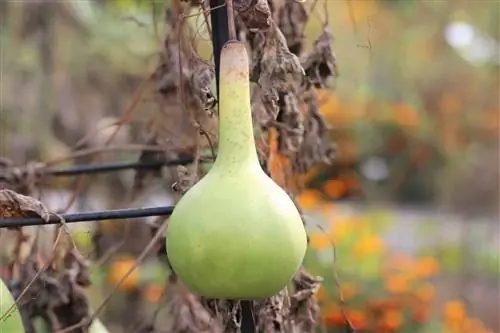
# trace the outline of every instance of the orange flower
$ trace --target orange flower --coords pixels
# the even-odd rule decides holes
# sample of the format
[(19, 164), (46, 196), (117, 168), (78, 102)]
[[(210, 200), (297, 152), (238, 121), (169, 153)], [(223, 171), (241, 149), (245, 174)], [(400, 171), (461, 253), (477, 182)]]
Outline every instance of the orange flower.
[(322, 302), (326, 297), (326, 293), (325, 289), (323, 285), (321, 285), (317, 291), (315, 295), (315, 297), (318, 302)]
[(355, 283), (345, 282), (340, 285), (340, 290), (342, 297), (344, 301), (347, 301), (351, 299), (356, 296), (358, 289)]
[(409, 283), (410, 281), (408, 277), (401, 275), (394, 275), (388, 277), (385, 283), (385, 287), (390, 293), (399, 294), (408, 291), (409, 287)]
[(161, 299), (165, 290), (165, 286), (160, 284), (150, 284), (145, 288), (144, 293), (145, 299), (151, 303), (155, 304), (158, 303)]
[[(130, 258), (122, 258), (114, 261), (111, 265), (109, 272), (109, 283), (116, 285), (135, 264), (135, 260)], [(123, 281), (119, 287), (120, 290), (129, 290), (133, 288), (137, 287), (139, 280), (139, 271), (136, 267)]]
[(398, 104), (394, 106), (394, 113), (395, 121), (401, 126), (414, 126), (418, 125), (419, 118), (418, 113), (417, 111), (408, 105), (404, 104)]
[(362, 258), (368, 255), (381, 253), (380, 252), (384, 249), (384, 245), (382, 239), (377, 235), (366, 235), (361, 238), (360, 241), (355, 244), (354, 249), (354, 253), (358, 258)]
[(433, 299), (435, 294), (435, 290), (434, 286), (428, 283), (426, 283), (418, 288), (416, 291), (416, 295), (419, 300), (425, 303), (429, 302)]
[(321, 193), (315, 190), (308, 189), (308, 190), (303, 191), (296, 199), (297, 204), (302, 208), (306, 210), (311, 210), (317, 208), (321, 203), (322, 202)]
[(426, 322), (429, 318), (429, 311), (427, 306), (423, 306), (415, 309), (413, 313), (413, 320), (418, 323), (422, 323)]
[(465, 306), (462, 301), (455, 300), (454, 301), (450, 301), (445, 304), (444, 311), (444, 315), (446, 320), (450, 322), (459, 322), (463, 320), (466, 316), (466, 310)]
[(335, 199), (342, 198), (340, 197), (344, 196), (347, 191), (347, 185), (341, 180), (336, 179), (332, 179), (332, 180), (327, 181), (324, 186), (324, 190), (327, 195), (332, 198)]
[(421, 259), (420, 259), (417, 264), (416, 273), (418, 277), (423, 278), (428, 278), (434, 276), (438, 274), (439, 268), (439, 264), (435, 258), (430, 257), (426, 257)]
[(362, 311), (358, 310), (346, 310), (346, 315), (349, 320), (352, 324), (356, 330), (363, 330), (367, 328), (368, 324), (367, 318), (365, 314)]
[(403, 323), (404, 319), (402, 314), (400, 311), (396, 310), (390, 310), (385, 313), (384, 314), (383, 318), (384, 326), (388, 328), (388, 329), (395, 330), (399, 328), (400, 328)]
[(483, 324), (479, 319), (473, 318), (466, 318), (463, 324), (463, 330), (466, 332), (483, 332), (485, 328)]
[(345, 220), (334, 220), (330, 223), (331, 235), (334, 240), (337, 241), (344, 238), (349, 235), (349, 234), (353, 228), (352, 227), (352, 221), (348, 219), (343, 219)]
[(309, 235), (309, 246), (314, 250), (322, 250), (324, 249), (332, 246), (331, 242), (327, 235), (322, 232), (314, 232)]
[(328, 328), (333, 328), (341, 326), (345, 323), (345, 319), (343, 314), (341, 308), (337, 306), (333, 306), (335, 307), (327, 307), (324, 312), (323, 318), (325, 326)]

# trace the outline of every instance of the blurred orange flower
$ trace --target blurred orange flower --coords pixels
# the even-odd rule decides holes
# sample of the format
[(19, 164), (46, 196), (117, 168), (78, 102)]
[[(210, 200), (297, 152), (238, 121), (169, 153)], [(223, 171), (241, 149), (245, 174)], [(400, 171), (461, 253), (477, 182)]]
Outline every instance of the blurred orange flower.
[(161, 299), (163, 295), (165, 288), (165, 286), (160, 284), (150, 284), (145, 288), (144, 293), (145, 299), (149, 302), (154, 304), (158, 303)]
[(367, 316), (361, 310), (349, 309), (347, 310), (346, 311), (346, 315), (349, 320), (352, 324), (356, 330), (363, 330), (367, 328), (368, 327), (368, 323)]
[(384, 314), (383, 318), (384, 326), (389, 329), (394, 330), (398, 329), (403, 324), (404, 320), (404, 318), (401, 312), (397, 310), (390, 310), (385, 313)]
[[(115, 286), (135, 264), (135, 260), (131, 258), (121, 258), (115, 260), (111, 265), (109, 271), (109, 282)], [(138, 286), (139, 278), (139, 268), (135, 268), (123, 281), (118, 288), (121, 290), (129, 290)]]
[(309, 246), (314, 250), (322, 250), (329, 247), (333, 247), (330, 240), (326, 234), (322, 232), (315, 232), (309, 234)]
[(385, 282), (385, 289), (391, 293), (398, 294), (408, 291), (410, 279), (407, 276), (399, 275), (388, 276)]
[(322, 302), (326, 298), (326, 294), (325, 287), (322, 285), (321, 285), (315, 295), (315, 297), (318, 302)]
[(425, 257), (421, 259), (417, 262), (417, 264), (416, 273), (418, 277), (423, 278), (428, 278), (434, 276), (438, 273), (439, 269), (439, 265), (438, 261), (434, 258), (430, 257)]
[(429, 310), (428, 306), (423, 306), (416, 308), (413, 312), (413, 320), (418, 323), (423, 323), (427, 321), (429, 317)]
[(341, 326), (345, 324), (345, 320), (344, 316), (340, 307), (336, 306), (328, 306), (324, 311), (324, 313), (323, 320), (326, 327), (331, 328), (337, 327)]
[(358, 290), (358, 288), (355, 283), (349, 282), (342, 282), (340, 286), (340, 290), (342, 297), (344, 301), (347, 301), (353, 298), (357, 294)]
[(382, 252), (384, 248), (384, 244), (381, 238), (377, 235), (372, 234), (370, 235), (365, 235), (355, 244), (354, 249), (354, 253), (357, 258), (362, 258), (368, 255), (375, 254)]
[(419, 300), (425, 303), (429, 302), (434, 298), (435, 294), (435, 289), (433, 285), (429, 283), (427, 283), (418, 287), (416, 291), (416, 295)]
[(324, 190), (327, 195), (332, 198), (335, 199), (342, 198), (340, 197), (344, 196), (347, 191), (347, 185), (341, 180), (337, 179), (334, 179), (327, 181), (324, 186)]
[(296, 197), (296, 201), (298, 205), (302, 208), (307, 210), (311, 210), (317, 208), (322, 202), (321, 194), (318, 190), (306, 189), (308, 190), (304, 190), (301, 194)]
[(344, 219), (340, 220), (334, 219), (330, 224), (330, 230), (332, 238), (336, 241), (340, 240), (346, 237), (350, 233), (353, 228), (352, 227), (353, 222), (349, 219)]
[(453, 322), (459, 322), (463, 320), (466, 316), (466, 310), (465, 306), (463, 302), (457, 300), (453, 300), (446, 303), (444, 309), (444, 316), (446, 321)]

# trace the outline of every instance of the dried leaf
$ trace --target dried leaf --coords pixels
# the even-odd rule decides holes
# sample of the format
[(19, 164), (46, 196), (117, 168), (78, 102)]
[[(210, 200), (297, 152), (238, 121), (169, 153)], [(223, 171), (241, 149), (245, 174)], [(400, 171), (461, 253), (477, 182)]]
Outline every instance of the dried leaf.
[(260, 59), (253, 59), (254, 65), (252, 72), (252, 81), (257, 82), (262, 91), (262, 101), (267, 111), (273, 119), (276, 119), (279, 111), (278, 101), (280, 92), (285, 92), (296, 93), (305, 78), (305, 73), (297, 57), (288, 50), (287, 44), (283, 35), (274, 22), (267, 32), (264, 47), (262, 51), (262, 55)]
[(322, 163), (331, 164), (336, 156), (336, 145), (328, 140), (325, 121), (320, 113), (316, 97), (313, 91), (308, 91), (305, 95), (305, 101), (307, 108), (306, 119), (304, 122), (304, 136), (302, 144), (298, 152), (295, 157), (294, 168), (294, 172), (301, 173), (305, 172), (315, 164), (318, 163)]
[(256, 302), (255, 306), (258, 317), (259, 318), (257, 331), (260, 332), (278, 333), (285, 332), (292, 332), (290, 323), (287, 322), (289, 317), (288, 294), (285, 288), (274, 296), (265, 300)]
[(35, 199), (15, 192), (7, 189), (2, 189), (0, 192), (0, 218), (17, 218), (38, 216), (48, 223), (51, 215), (47, 208), (39, 201)]
[(4, 188), (13, 190), (19, 193), (27, 195), (33, 192), (35, 186), (39, 183), (42, 173), (43, 163), (31, 162), (26, 165), (21, 167), (17, 167), (8, 159), (0, 157), (0, 189)]
[(288, 93), (284, 94), (281, 94), (279, 101), (280, 109), (276, 122), (277, 127), (279, 130), (278, 144), (280, 152), (284, 155), (290, 157), (300, 149), (303, 139), (304, 134), (303, 115), (299, 108), (297, 99), (295, 94)]
[(187, 291), (183, 285), (177, 284), (176, 292), (171, 301), (170, 310), (172, 317), (171, 326), (168, 332), (197, 333), (220, 333), (224, 332), (219, 321), (212, 316), (202, 305), (196, 296)]
[(313, 297), (317, 292), (323, 280), (321, 277), (314, 277), (307, 273), (304, 268), (301, 268), (295, 276), (293, 280), (294, 292), (290, 298), (290, 315), (293, 316), (295, 325), (299, 332), (308, 333), (312, 333), (316, 332), (316, 328), (320, 313), (320, 309), (318, 303)]
[(233, 0), (233, 6), (234, 10), (238, 15), (241, 19), (247, 28), (252, 31), (257, 30), (267, 30), (271, 25), (270, 21), (271, 19), (271, 10), (270, 3), (266, 0)]
[(192, 180), (193, 178), (189, 170), (186, 166), (177, 166), (175, 169), (174, 178), (174, 182), (172, 186), (172, 189), (176, 192), (182, 194), (186, 193), (192, 185)]
[(304, 27), (308, 20), (309, 16), (304, 6), (304, 3), (296, 1), (285, 1), (285, 4), (278, 10), (278, 17), (279, 27), (285, 38), (289, 49), (295, 55), (299, 56), (302, 51), (305, 37), (304, 32)]
[(193, 92), (198, 98), (204, 110), (209, 112), (209, 116), (213, 116), (215, 107), (217, 104), (216, 92), (212, 86), (215, 79), (215, 69), (200, 57), (193, 53), (188, 66), (191, 68), (191, 72), (190, 85)]
[(333, 37), (330, 31), (329, 25), (325, 25), (322, 33), (314, 43), (314, 50), (305, 59), (302, 63), (308, 79), (308, 86), (312, 86), (319, 88), (327, 87), (327, 81), (330, 77), (337, 78), (339, 74), (337, 66), (337, 60), (332, 48)]

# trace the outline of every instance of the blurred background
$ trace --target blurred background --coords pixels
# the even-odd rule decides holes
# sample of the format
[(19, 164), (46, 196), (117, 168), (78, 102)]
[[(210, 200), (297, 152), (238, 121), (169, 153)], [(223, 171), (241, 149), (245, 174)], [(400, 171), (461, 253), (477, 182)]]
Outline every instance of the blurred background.
[[(499, 245), (499, 124), (500, 8), (498, 1), (421, 1), (327, 0), (328, 13), (318, 4), (306, 29), (310, 48), (326, 19), (330, 23), (340, 74), (333, 89), (318, 91), (321, 111), (328, 123), (330, 137), (338, 146), (338, 157), (334, 165), (318, 165), (302, 176), (308, 187), (296, 198), (305, 213), (311, 241), (305, 264), (309, 271), (326, 279), (317, 296), (323, 314), (322, 332), (344, 332), (342, 308), (361, 332), (428, 332), (473, 333), (500, 332)], [(46, 1), (0, 1), (0, 154), (20, 165), (33, 160), (50, 161), (68, 154), (75, 145), (86, 149), (102, 146), (116, 127), (116, 123), (136, 96), (136, 91), (155, 68), (161, 37), (165, 32), (165, 12), (155, 12), (148, 1), (68, 1), (64, 2)], [(106, 309), (102, 319), (111, 332), (122, 332), (124, 299), (138, 300), (136, 311), (146, 311), (160, 300), (167, 274), (152, 259), (140, 267), (121, 287), (121, 294)], [(133, 171), (99, 177), (70, 207), (69, 211), (98, 210), (119, 207), (125, 200), (123, 194), (133, 181)], [(150, 235), (142, 233), (106, 263), (93, 270), (92, 304), (97, 305), (107, 289), (123, 275)], [(121, 146), (144, 139), (138, 125), (144, 126), (144, 115), (156, 104), (146, 89), (138, 104), (133, 121), (121, 128), (113, 143)], [(53, 210), (67, 208), (75, 180), (63, 178), (47, 182), (42, 200)], [(158, 183), (130, 205), (139, 207), (171, 204), (175, 199)], [(92, 252), (95, 247), (90, 235), (97, 228), (88, 223), (76, 226), (75, 237), (83, 251)], [(203, 55), (209, 60), (212, 48), (206, 29), (200, 28), (198, 44)], [(137, 160), (138, 152), (116, 152), (105, 154), (104, 161)], [(118, 224), (104, 222), (97, 232), (114, 235), (123, 232)], [(188, 22), (197, 28), (204, 22), (194, 15)], [(84, 157), (75, 163), (87, 163)]]

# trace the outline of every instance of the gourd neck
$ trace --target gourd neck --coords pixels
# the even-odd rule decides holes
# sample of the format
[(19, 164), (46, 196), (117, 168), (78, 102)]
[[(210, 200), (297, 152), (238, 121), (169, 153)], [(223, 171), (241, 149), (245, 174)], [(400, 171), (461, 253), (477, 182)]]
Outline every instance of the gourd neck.
[(248, 58), (246, 48), (240, 42), (229, 42), (223, 48), (221, 54), (220, 85), (219, 118), (219, 144), (218, 155), (214, 167), (218, 165), (227, 168), (238, 169), (258, 164), (258, 160), (253, 130), (250, 97), (249, 71)]

